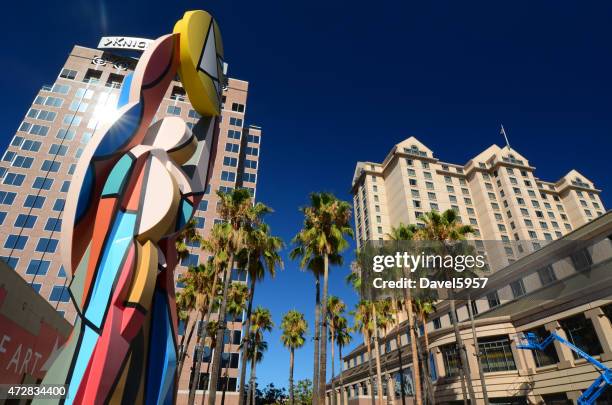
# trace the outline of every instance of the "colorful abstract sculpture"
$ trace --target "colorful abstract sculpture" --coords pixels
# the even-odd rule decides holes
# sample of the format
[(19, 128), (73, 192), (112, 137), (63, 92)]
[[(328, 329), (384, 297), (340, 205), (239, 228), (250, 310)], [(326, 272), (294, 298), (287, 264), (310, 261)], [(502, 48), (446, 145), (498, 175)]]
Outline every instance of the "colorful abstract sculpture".
[[(175, 26), (174, 33), (157, 39), (141, 57), (134, 72), (126, 77), (118, 101), (117, 118), (95, 132), (77, 164), (64, 210), (61, 245), (64, 267), (71, 270), (70, 295), (78, 314), (72, 334), (45, 377), (43, 384), (68, 384), (67, 397), (59, 402), (69, 404), (127, 403), (132, 404), (174, 403), (176, 399), (177, 318), (175, 305), (174, 270), (177, 263), (175, 241), (178, 234), (192, 216), (207, 186), (216, 145), (215, 118), (219, 114), (223, 81), (223, 50), (218, 26), (212, 17), (204, 11), (189, 11)], [(152, 123), (164, 96), (177, 71), (193, 106), (202, 116), (197, 134), (192, 133), (180, 117), (167, 117)]]

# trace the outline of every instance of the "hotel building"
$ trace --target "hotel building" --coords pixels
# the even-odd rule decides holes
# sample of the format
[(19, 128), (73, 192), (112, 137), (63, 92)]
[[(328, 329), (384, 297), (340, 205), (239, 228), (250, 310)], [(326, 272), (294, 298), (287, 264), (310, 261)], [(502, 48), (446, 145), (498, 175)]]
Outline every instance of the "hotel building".
[[(387, 239), (392, 227), (401, 224), (418, 224), (420, 214), (432, 210), (456, 209), (463, 223), (469, 223), (476, 229), (475, 242), (500, 241), (492, 245), (503, 250), (501, 255), (493, 255), (492, 271), (487, 286), (473, 301), (456, 300), (456, 315), (468, 360), (469, 374), (465, 382), (474, 387), (478, 404), (484, 403), (477, 358), (482, 366), (490, 404), (575, 404), (578, 398), (599, 375), (593, 365), (557, 341), (542, 352), (518, 349), (524, 332), (533, 332), (542, 339), (554, 332), (611, 368), (612, 361), (612, 213), (605, 213), (599, 194), (593, 183), (574, 169), (555, 183), (540, 180), (525, 157), (509, 147), (491, 146), (464, 165), (445, 163), (434, 157), (432, 151), (412, 136), (396, 145), (382, 163), (358, 162), (353, 182), (355, 223), (358, 246), (362, 246), (369, 240)], [(418, 344), (426, 363), (436, 404), (463, 404), (458, 354), (448, 301), (440, 301), (418, 330)], [(380, 347), (383, 376), (383, 394), (390, 403), (414, 403), (413, 364), (406, 319), (403, 315), (399, 323), (386, 332), (380, 331)], [(366, 348), (362, 343), (342, 359), (342, 375), (335, 378), (336, 404), (343, 395), (346, 404), (370, 404), (372, 392), (379, 394), (368, 375), (369, 360)], [(612, 396), (609, 388), (597, 403), (612, 403)], [(474, 335), (469, 317), (468, 304), (474, 316)], [(404, 375), (404, 396), (400, 389), (400, 375)], [(332, 404), (331, 384), (328, 384), (328, 401)]]
[[(461, 221), (475, 228), (474, 238), (480, 241), (508, 241), (500, 255), (488, 250), (492, 269), (499, 269), (526, 254), (603, 214), (605, 210), (599, 195), (601, 191), (588, 179), (574, 169), (556, 182), (544, 181), (535, 176), (535, 169), (523, 155), (508, 147), (491, 146), (464, 164), (445, 163), (436, 158), (430, 149), (413, 136), (394, 146), (382, 163), (358, 162), (352, 182), (352, 188), (357, 245), (362, 246), (367, 240), (385, 240), (392, 227), (401, 224), (419, 224), (418, 218), (427, 211), (453, 209), (457, 211)], [(519, 243), (515, 241), (536, 241), (532, 244)]]
[[(76, 315), (67, 290), (69, 279), (61, 265), (58, 245), (65, 199), (76, 162), (99, 123), (113, 117), (116, 101), (125, 76), (135, 68), (137, 58), (103, 50), (74, 46), (64, 65), (59, 71), (52, 84), (43, 86), (34, 96), (32, 104), (25, 115), (0, 162), (0, 260), (4, 261), (72, 324)], [(261, 128), (245, 123), (248, 89), (248, 82), (229, 78), (224, 89), (221, 121), (218, 127), (218, 143), (210, 186), (195, 215), (197, 226), (205, 238), (217, 219), (217, 190), (227, 191), (237, 187), (248, 188), (255, 197), (258, 171)], [(197, 131), (199, 116), (191, 106), (178, 77), (170, 86), (156, 117), (178, 116), (184, 119), (192, 130)], [(233, 329), (224, 353), (222, 375), (228, 375), (228, 391), (235, 391), (242, 317), (229, 323), (229, 329)], [(208, 256), (196, 246), (191, 246), (192, 252), (176, 270), (177, 279), (187, 267), (204, 261)], [(194, 347), (190, 347), (179, 387), (179, 402), (187, 389), (191, 360)], [(234, 271), (234, 278), (244, 277)], [(208, 363), (203, 363), (204, 371)]]

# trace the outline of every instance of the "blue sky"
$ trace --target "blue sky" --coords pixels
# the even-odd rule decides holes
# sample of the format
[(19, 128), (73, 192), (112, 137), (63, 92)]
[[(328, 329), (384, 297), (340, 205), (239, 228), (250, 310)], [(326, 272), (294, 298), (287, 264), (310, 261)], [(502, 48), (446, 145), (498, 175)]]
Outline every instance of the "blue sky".
[[(350, 201), (349, 188), (356, 160), (382, 161), (392, 145), (413, 134), (445, 161), (463, 163), (493, 143), (503, 144), (498, 125), (505, 124), (512, 146), (530, 160), (540, 178), (554, 181), (574, 167), (602, 187), (605, 206), (612, 204), (612, 181), (609, 176), (612, 141), (612, 25), (612, 4), (601, 2), (470, 2), (439, 1), (435, 2), (382, 1), (366, 3), (343, 1), (134, 1), (78, 1), (60, 2), (12, 2), (4, 8), (4, 36), (0, 39), (3, 51), (0, 84), (3, 93), (0, 144), (3, 150), (40, 86), (53, 81), (73, 44), (95, 47), (101, 35), (127, 35), (154, 38), (169, 32), (186, 9), (208, 9), (220, 22), (231, 76), (251, 82), (246, 122), (263, 126), (262, 151), (258, 198), (277, 210), (268, 218), (274, 232), (289, 241), (302, 225), (298, 207), (306, 203), (310, 191), (330, 191)], [(312, 326), (314, 303), (314, 279), (287, 260), (285, 271), (258, 287), (256, 302), (272, 309), (277, 326), (284, 312), (294, 308), (304, 312)], [(261, 384), (286, 385), (289, 359), (276, 330), (268, 337), (270, 348), (257, 372)], [(342, 280), (349, 270), (345, 267), (332, 270), (330, 291), (352, 304), (357, 300)], [(296, 353), (296, 379), (312, 377), (312, 343)], [(347, 264), (353, 256), (352, 249), (346, 253)]]

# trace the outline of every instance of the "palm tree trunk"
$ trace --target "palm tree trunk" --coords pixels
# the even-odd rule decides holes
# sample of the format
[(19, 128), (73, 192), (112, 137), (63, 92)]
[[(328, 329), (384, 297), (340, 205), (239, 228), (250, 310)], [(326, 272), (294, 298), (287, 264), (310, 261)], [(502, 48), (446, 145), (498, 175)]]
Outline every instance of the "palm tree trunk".
[[(180, 378), (184, 364), (184, 361), (186, 357), (186, 353), (192, 338), (194, 329), (200, 319), (197, 315), (195, 321), (191, 323), (189, 331), (186, 339), (184, 333), (181, 339), (180, 346), (182, 349), (177, 367), (177, 381), (180, 381)], [(187, 324), (188, 324), (192, 316), (189, 316)], [(199, 311), (198, 314), (199, 316)]]
[(340, 405), (345, 405), (344, 402), (344, 396), (345, 390), (343, 378), (344, 364), (342, 356), (342, 345), (338, 344), (339, 357), (340, 361), (341, 368), (340, 379)]
[(332, 327), (330, 325), (331, 343), (331, 370), (332, 392), (331, 404), (336, 405), (336, 393), (334, 376), (335, 372), (335, 362), (334, 355), (335, 357), (334, 348), (335, 344), (334, 335), (334, 331)]
[(218, 328), (216, 334), (217, 338), (214, 356), (212, 360), (212, 373), (208, 402), (209, 405), (215, 405), (218, 378), (219, 374), (221, 356), (223, 352), (223, 347), (224, 343), (223, 338), (226, 327), (226, 323), (225, 319), (227, 303), (227, 297), (231, 276), (231, 270), (233, 266), (234, 258), (234, 254), (231, 252), (224, 274), (224, 281), (221, 305), (220, 307), (218, 323)]
[(247, 310), (245, 327), (244, 330), (245, 336), (242, 340), (241, 359), (239, 398), (238, 405), (243, 405), (245, 398), (245, 388), (246, 376), (247, 360), (248, 347), (250, 343), (250, 329), (252, 309), (253, 302), (256, 282), (253, 276), (250, 281), (250, 292)]
[(320, 326), (321, 311), (320, 288), (320, 281), (318, 272), (315, 276), (316, 295), (315, 306), (315, 325), (314, 342), (315, 346), (314, 349), (314, 359), (313, 382), (313, 393), (312, 397), (313, 405), (318, 405), (319, 401), (318, 391), (319, 383), (319, 360), (320, 338)]
[(225, 376), (225, 380), (224, 385), (221, 402), (221, 405), (225, 404), (226, 393), (228, 385), (228, 381), (229, 377), (228, 374), (228, 370), (230, 365), (231, 357), (231, 353), (233, 352), (233, 348), (232, 337), (234, 329), (230, 329), (229, 338), (229, 351), (230, 355), (228, 358), (228, 362), (226, 365), (224, 376)]
[(319, 404), (324, 405), (325, 403), (326, 379), (327, 355), (327, 330), (328, 332), (327, 323), (327, 307), (328, 285), (328, 275), (329, 265), (327, 252), (323, 256), (324, 263), (323, 292), (321, 306), (322, 311), (321, 316), (320, 346), (319, 377)]
[(424, 341), (425, 360), (427, 365), (427, 376), (426, 380), (428, 384), (428, 396), (430, 403), (435, 404), (435, 394), (430, 370), (430, 362), (429, 341), (428, 336), (427, 319), (424, 313), (422, 316), (422, 321)]
[[(211, 314), (214, 307), (214, 301), (216, 297), (217, 277), (215, 276), (209, 297), (205, 320), (201, 334), (198, 338), (198, 341), (195, 346), (203, 349), (206, 336), (206, 326), (210, 321)], [(202, 353), (198, 356), (194, 356), (194, 377), (191, 382), (189, 391), (188, 402), (189, 405), (193, 405), (195, 400), (195, 394), (199, 381), (199, 377), (202, 361)], [(202, 307), (201, 314), (205, 311)]]
[(383, 393), (382, 376), (380, 357), (379, 342), (378, 333), (376, 308), (373, 302), (372, 305), (372, 317), (374, 325), (374, 348), (376, 356), (376, 366), (377, 388), (377, 396), (379, 405), (384, 405)]
[(375, 387), (374, 374), (372, 368), (372, 354), (371, 349), (370, 336), (367, 336), (367, 342), (368, 362), (368, 366), (369, 370), (368, 370), (370, 378), (371, 389), (369, 393), (371, 397), (371, 401), (372, 405), (376, 405), (376, 400), (374, 394), (374, 385)]
[(454, 293), (451, 288), (449, 296), (450, 302), (451, 319), (453, 326), (457, 347), (459, 353), (461, 365), (462, 370), (465, 378), (471, 404), (476, 404), (476, 400), (474, 390), (470, 380), (470, 373), (469, 366), (462, 338), (460, 332), (458, 322), (456, 316), (456, 308), (454, 298)]
[(251, 361), (251, 372), (250, 376), (249, 393), (249, 400), (246, 405), (256, 405), (256, 390), (255, 386), (256, 376), (256, 354), (255, 352), (254, 357)]
[[(188, 401), (188, 404), (193, 405), (195, 401), (195, 395), (199, 385), (200, 377), (200, 372), (202, 361), (202, 357), (204, 349), (205, 335), (205, 323), (202, 323), (202, 333), (198, 335), (198, 338), (196, 344), (196, 348), (192, 363), (192, 367), (193, 377), (190, 382)], [(207, 309), (210, 311), (210, 308)], [(201, 312), (203, 312), (203, 308)]]
[[(400, 325), (399, 312), (396, 299), (393, 299), (392, 302), (393, 306), (393, 310), (395, 314), (396, 320), (396, 349), (398, 353), (399, 370), (400, 380), (400, 393), (402, 405), (406, 405), (405, 390), (404, 376), (403, 369), (403, 361), (401, 344)], [(395, 395), (395, 393), (392, 394)]]
[(294, 387), (293, 383), (294, 361), (294, 348), (290, 348), (290, 360), (289, 381), (289, 389), (290, 401), (290, 405), (294, 405)]
[(417, 339), (414, 327), (414, 322), (412, 302), (410, 289), (405, 289), (406, 299), (405, 303), (408, 319), (408, 326), (411, 346), (413, 367), (413, 380), (415, 392), (415, 399), (416, 405), (422, 405), (420, 372), (418, 352), (416, 339)]
[(476, 357), (481, 385), (483, 397), (484, 405), (489, 405), (489, 401), (485, 381), (484, 373), (481, 360), (481, 355), (479, 347), (475, 325), (473, 313), (472, 308), (472, 302), (471, 298), (468, 298), (467, 307), (469, 315), (471, 325), (472, 333), (474, 344), (476, 351)]

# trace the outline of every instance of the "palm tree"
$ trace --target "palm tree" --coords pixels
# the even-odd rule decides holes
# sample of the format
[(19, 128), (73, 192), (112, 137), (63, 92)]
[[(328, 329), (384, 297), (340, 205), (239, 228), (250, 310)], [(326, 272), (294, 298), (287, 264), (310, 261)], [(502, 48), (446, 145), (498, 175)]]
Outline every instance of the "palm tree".
[(425, 380), (427, 384), (427, 393), (431, 403), (435, 403), (435, 395), (431, 378), (431, 374), (429, 371), (429, 343), (427, 323), (429, 314), (433, 313), (436, 309), (434, 304), (436, 300), (432, 297), (420, 297), (414, 300), (414, 305), (416, 314), (417, 322), (420, 323), (422, 328), (424, 341), (424, 346), (423, 350), (425, 355), (424, 362), (424, 367), (427, 377)]
[[(377, 329), (382, 331), (384, 336), (386, 336), (388, 330), (395, 322), (394, 317), (395, 311), (395, 307), (392, 299), (384, 299), (376, 302), (377, 324)], [(392, 402), (394, 399), (394, 392), (390, 392), (389, 386), (387, 386), (387, 402)], [(385, 362), (385, 370), (386, 380), (388, 380), (389, 376), (387, 364)], [(380, 358), (380, 352), (376, 354), (378, 354)]]
[[(190, 282), (188, 277), (182, 277), (178, 280), (182, 282), (186, 285), (176, 294), (176, 300), (177, 314), (179, 319), (185, 326), (180, 342), (180, 348), (177, 366), (177, 380), (180, 378), (187, 350), (186, 349), (190, 344), (195, 326), (198, 320), (198, 317), (191, 323), (191, 314), (196, 308), (196, 300), (197, 294), (195, 291), (194, 287)], [(186, 333), (188, 329), (190, 331)]]
[(282, 332), (281, 339), (284, 345), (289, 348), (290, 352), (289, 390), (290, 398), (290, 405), (294, 405), (294, 384), (293, 380), (294, 364), (294, 350), (300, 348), (305, 344), (305, 336), (308, 326), (303, 314), (295, 310), (291, 310), (285, 314), (282, 320), (281, 326)]
[[(294, 238), (294, 242), (300, 250), (302, 258), (301, 264), (303, 268), (312, 258), (321, 257), (323, 261), (323, 286), (322, 295), (317, 303), (319, 314), (322, 309), (321, 302), (327, 303), (328, 285), (329, 259), (331, 255), (337, 255), (349, 246), (344, 236), (353, 237), (353, 232), (350, 226), (351, 207), (349, 203), (338, 199), (332, 193), (311, 193), (310, 198), (310, 205), (301, 209), (304, 214), (304, 226)], [(315, 339), (319, 346), (319, 359), (315, 359), (315, 374), (318, 370), (318, 378), (312, 391), (318, 394), (313, 396), (313, 404), (324, 404), (325, 398), (326, 367), (327, 363), (327, 321), (325, 316), (320, 316), (321, 326)]]
[[(250, 227), (247, 232), (245, 253), (240, 258), (240, 267), (246, 267), (249, 277), (250, 287), (246, 318), (245, 331), (250, 330), (250, 323), (256, 283), (262, 280), (267, 272), (273, 278), (277, 268), (283, 269), (283, 261), (278, 252), (284, 247), (283, 241), (278, 237), (270, 235), (270, 229), (267, 224), (262, 223), (257, 226)], [(239, 389), (239, 404), (244, 404), (247, 358), (246, 353), (248, 349), (250, 335), (248, 332), (242, 342), (241, 351), (241, 365)]]
[(346, 324), (346, 320), (343, 316), (346, 306), (342, 300), (336, 296), (330, 295), (328, 298), (326, 308), (327, 323), (329, 324), (329, 336), (331, 343), (331, 358), (332, 374), (331, 378), (332, 384), (332, 397), (331, 401), (332, 405), (336, 404), (335, 371), (335, 354), (334, 352), (336, 340), (336, 331), (344, 325)]
[(335, 330), (335, 338), (339, 353), (339, 357), (341, 364), (340, 382), (341, 390), (341, 405), (345, 405), (344, 402), (344, 382), (343, 377), (344, 365), (342, 353), (342, 348), (347, 346), (351, 342), (352, 338), (348, 324), (348, 320), (344, 317), (340, 317), (338, 321), (334, 328)]
[[(459, 222), (457, 214), (455, 210), (449, 209), (441, 213), (434, 211), (426, 213), (419, 218), (425, 225), (417, 231), (419, 239), (438, 242), (447, 250), (449, 242), (465, 240), (466, 236), (474, 233), (474, 229), (469, 225), (464, 225)], [(456, 316), (456, 309), (453, 290), (449, 289), (449, 297), (451, 321), (453, 325), (457, 348), (460, 357), (461, 369), (464, 378), (469, 378), (470, 374), (468, 361)], [(462, 388), (465, 396), (465, 385), (467, 385), (470, 401), (473, 405), (476, 403), (475, 393), (471, 382), (466, 383), (462, 377)], [(445, 275), (449, 272), (441, 272)]]
[[(205, 324), (209, 324), (213, 309), (218, 303), (219, 287), (219, 275), (223, 273), (228, 266), (228, 257), (226, 249), (230, 234), (228, 225), (220, 223), (213, 226), (211, 233), (206, 240), (201, 241), (202, 248), (214, 254), (204, 265), (199, 265), (195, 267), (198, 271), (189, 273), (189, 277), (192, 277), (195, 284), (195, 290), (200, 293), (200, 300), (198, 306), (200, 312), (199, 317)], [(193, 371), (196, 377), (191, 380), (188, 399), (188, 403), (192, 405), (195, 400), (195, 394), (198, 384), (202, 361), (202, 353), (199, 353), (198, 348), (203, 349), (203, 344), (206, 338), (206, 329), (202, 329), (202, 333), (198, 333), (199, 336), (195, 352), (200, 354), (194, 358), (194, 366)]]
[(211, 385), (209, 390), (208, 405), (215, 405), (217, 385), (223, 348), (223, 335), (226, 327), (224, 322), (227, 310), (227, 296), (233, 267), (236, 256), (245, 246), (245, 230), (248, 225), (260, 223), (262, 216), (272, 210), (260, 202), (254, 205), (251, 196), (248, 190), (240, 188), (227, 193), (219, 191), (217, 193), (219, 198), (218, 213), (224, 222), (217, 224), (226, 229), (228, 236), (225, 250), (227, 254), (227, 264), (224, 269), (222, 295), (219, 311), (220, 324), (217, 333), (216, 345), (212, 362), (212, 368)]
[(203, 239), (198, 230), (197, 229), (197, 224), (196, 219), (192, 218), (179, 233), (175, 242), (175, 246), (179, 262), (186, 259), (190, 253), (189, 247), (194, 244), (200, 246)]
[[(208, 341), (208, 346), (210, 350), (210, 354), (206, 372), (206, 382), (204, 386), (205, 391), (209, 385), (210, 377), (210, 371), (212, 360), (213, 351), (215, 350), (217, 334), (216, 333), (218, 329), (219, 325), (218, 321), (214, 320), (206, 323), (204, 330), (207, 336), (206, 341)], [(204, 395), (201, 401), (204, 402)], [(202, 354), (203, 357), (203, 351)]]
[[(413, 365), (413, 377), (416, 405), (422, 405), (422, 392), (417, 341), (416, 330), (414, 320), (413, 307), (411, 293), (410, 289), (403, 289), (404, 303), (403, 307), (406, 312), (408, 325), (410, 345), (411, 345), (411, 354)], [(406, 225), (401, 223), (397, 227), (393, 227), (391, 231), (388, 235), (390, 239), (396, 242), (407, 241), (413, 240), (418, 231), (416, 225)], [(401, 374), (401, 389), (403, 402), (405, 401), (403, 384), (404, 384), (403, 374)], [(404, 270), (404, 276), (409, 277), (409, 276)]]
[[(176, 294), (176, 300), (177, 312), (179, 319), (185, 324), (185, 330), (181, 338), (180, 344), (181, 352), (180, 351), (177, 367), (177, 381), (180, 377), (186, 355), (186, 348), (189, 346), (195, 326), (198, 320), (196, 316), (195, 322), (191, 322), (191, 315), (196, 308), (197, 300), (196, 301), (197, 293), (192, 285), (190, 285), (189, 277), (182, 276), (181, 280), (186, 286)], [(188, 257), (190, 253), (189, 247), (196, 244), (199, 249), (203, 239), (197, 229), (195, 219), (192, 218), (178, 235), (175, 241), (175, 247), (177, 254), (178, 262), (182, 261)], [(189, 334), (185, 333), (189, 328)]]
[(361, 333), (368, 353), (368, 369), (372, 390), (370, 393), (371, 397), (372, 405), (375, 405), (374, 386), (375, 386), (374, 375), (372, 368), (372, 357), (371, 342), (375, 327), (372, 315), (373, 313), (373, 305), (370, 301), (360, 300), (357, 304), (355, 309), (352, 313), (354, 320), (354, 325), (353, 329)]
[[(227, 306), (227, 314), (231, 316), (232, 321), (241, 314), (245, 309), (247, 300), (249, 299), (249, 291), (247, 286), (242, 282), (237, 282), (235, 281), (231, 283), (227, 298), (228, 301)], [(228, 375), (229, 363), (225, 370), (225, 380), (221, 403), (224, 404), (225, 400), (225, 395), (227, 388), (229, 375)], [(232, 340), (231, 335), (234, 329), (230, 329), (230, 337), (229, 341), (230, 347), (230, 352), (232, 352)]]
[(253, 343), (249, 347), (249, 351), (247, 351), (247, 355), (251, 363), (251, 371), (250, 382), (248, 386), (248, 390), (247, 405), (250, 404), (254, 405), (257, 403), (256, 398), (258, 390), (255, 384), (253, 383), (256, 379), (256, 364), (260, 363), (263, 358), (263, 353), (267, 351), (268, 345), (266, 341), (256, 339), (253, 333), (249, 340)]
[[(260, 348), (260, 343), (263, 342), (263, 333), (272, 331), (273, 323), (271, 314), (269, 310), (258, 305), (251, 315), (251, 329), (250, 329), (252, 344), (255, 349)], [(254, 393), (253, 389), (255, 385), (255, 377), (257, 358), (252, 356), (251, 369), (251, 373), (249, 387), (249, 393), (247, 401), (247, 405), (251, 404), (250, 399), (253, 397)], [(250, 353), (254, 356), (257, 354), (258, 350), (254, 350)], [(254, 398), (252, 404), (255, 405)]]

